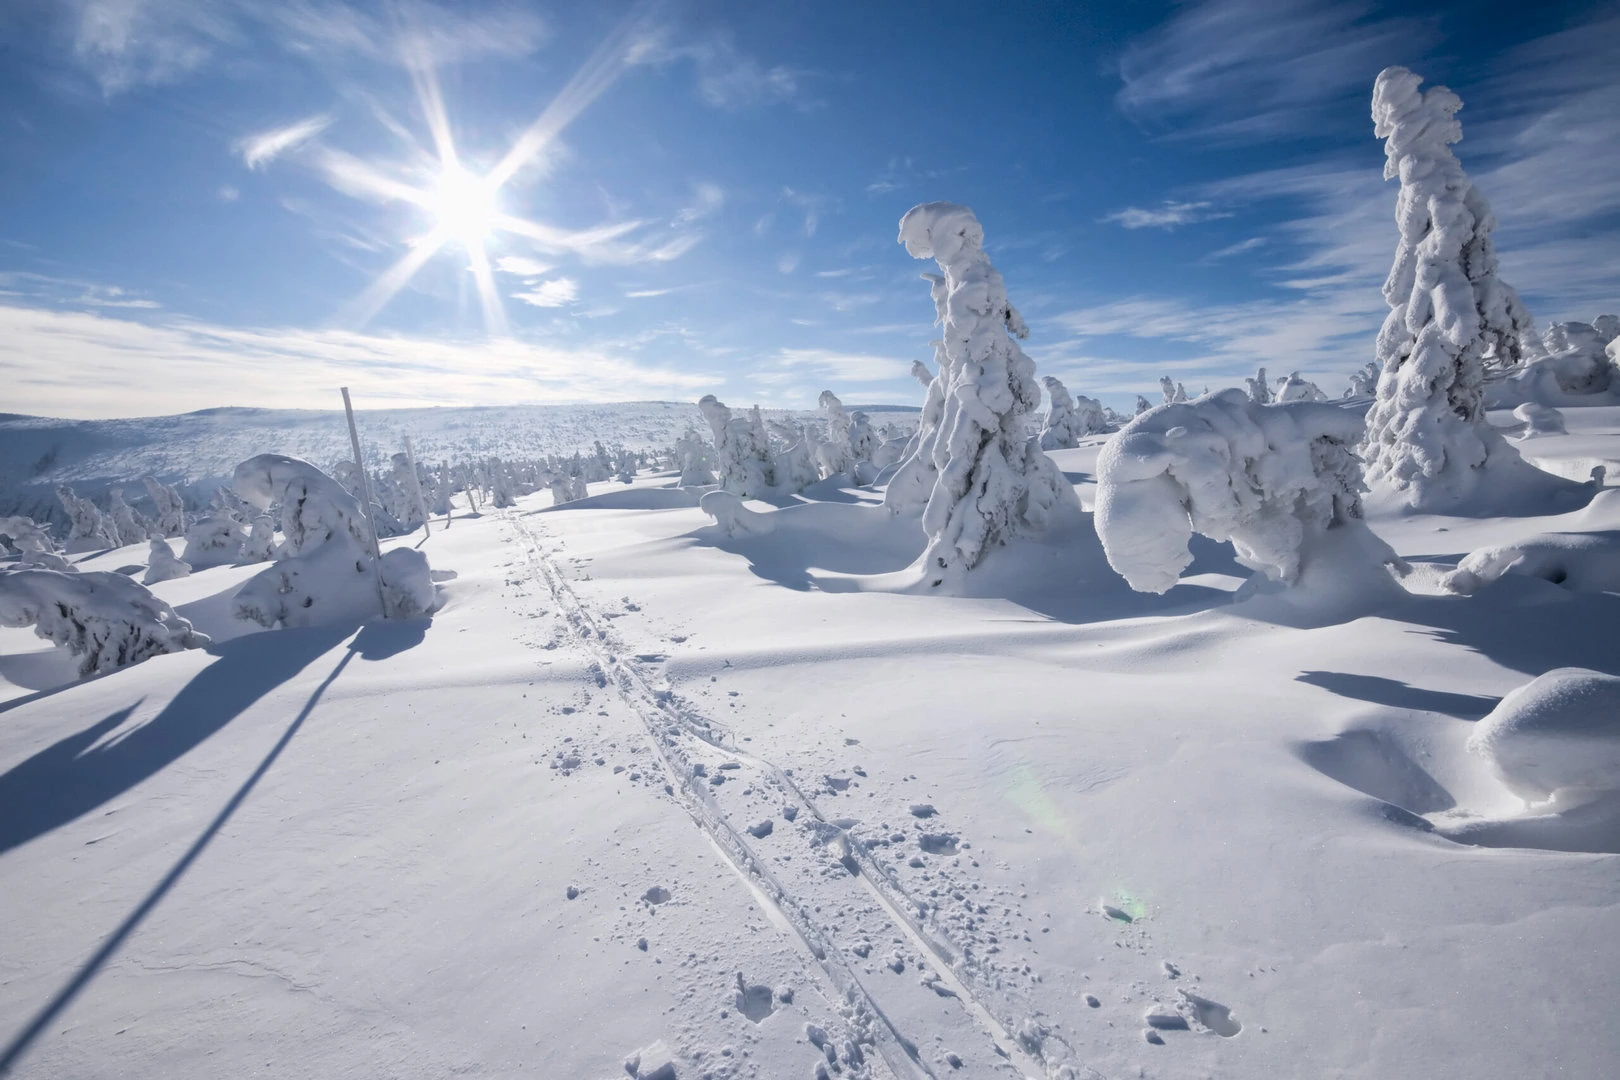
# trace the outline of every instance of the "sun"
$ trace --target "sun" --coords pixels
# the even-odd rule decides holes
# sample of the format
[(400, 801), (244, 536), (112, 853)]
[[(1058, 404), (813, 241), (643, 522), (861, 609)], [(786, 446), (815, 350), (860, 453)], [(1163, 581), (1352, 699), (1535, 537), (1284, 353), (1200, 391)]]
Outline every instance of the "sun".
[(494, 234), (496, 221), (500, 216), (496, 187), (483, 177), (476, 176), (454, 162), (445, 165), (432, 187), (425, 192), (426, 209), (433, 218), (436, 232), (456, 241), (469, 252), (478, 248)]

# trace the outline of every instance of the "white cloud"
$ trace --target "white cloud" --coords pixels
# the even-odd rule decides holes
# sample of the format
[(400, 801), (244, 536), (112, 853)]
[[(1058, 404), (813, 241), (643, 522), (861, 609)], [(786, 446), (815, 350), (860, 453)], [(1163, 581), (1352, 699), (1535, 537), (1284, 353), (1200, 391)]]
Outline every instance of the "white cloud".
[(675, 216), (675, 225), (686, 225), (708, 216), (719, 210), (725, 201), (725, 193), (719, 186), (712, 183), (701, 183), (695, 186), (693, 202), (679, 211)]
[(83, 312), (0, 305), (0, 380), (7, 388), (7, 408), (29, 414), (86, 417), (157, 415), (230, 404), (308, 408), (311, 388), (350, 386), (359, 398), (377, 406), (639, 400), (654, 397), (688, 398), (721, 380), (719, 374), (648, 366), (614, 348), (589, 346), (573, 349), (512, 339), (436, 340), (328, 330), (230, 328), (181, 318), (150, 324)]
[(1174, 229), (1179, 226), (1232, 216), (1229, 212), (1213, 211), (1209, 202), (1184, 202), (1166, 201), (1161, 207), (1153, 209), (1130, 207), (1105, 216), (1099, 220), (1106, 223), (1116, 223), (1127, 229), (1152, 228)]
[(713, 108), (735, 111), (751, 107), (790, 103), (802, 109), (814, 108), (817, 103), (805, 97), (803, 84), (810, 72), (781, 65), (765, 65), (739, 52), (728, 36), (716, 35), (683, 43), (674, 43), (672, 28), (644, 27), (631, 52), (630, 62), (662, 65), (677, 60), (690, 60), (694, 66), (698, 98)]
[(311, 140), (327, 129), (332, 123), (332, 117), (324, 114), (317, 114), (292, 123), (242, 138), (235, 143), (234, 147), (241, 155), (246, 166), (251, 169), (258, 169), (267, 165), (277, 157)]
[(800, 264), (801, 256), (796, 252), (788, 252), (780, 255), (777, 260), (776, 267), (779, 273), (786, 275), (794, 273)]
[(753, 380), (761, 385), (776, 386), (795, 381), (818, 382), (823, 384), (872, 383), (909, 378), (910, 360), (868, 354), (839, 352), (834, 350), (783, 348), (752, 373)]
[(1366, 0), (1201, 0), (1179, 5), (1169, 20), (1128, 47), (1121, 57), (1118, 106), (1148, 129), (1236, 141), (1259, 141), (1283, 132), (1297, 133), (1355, 122), (1367, 125), (1365, 107), (1352, 116), (1339, 106), (1351, 98), (1367, 99), (1375, 76), (1385, 65), (1412, 61), (1437, 39), (1437, 20), (1408, 17), (1376, 18)]
[(174, 83), (204, 66), (219, 46), (239, 40), (239, 33), (224, 6), (204, 0), (71, 0), (68, 6), (73, 22), (73, 53), (77, 61), (109, 96), (136, 86)]
[(574, 280), (567, 278), (555, 278), (541, 283), (529, 291), (512, 294), (513, 298), (538, 307), (549, 308), (562, 307), (572, 303), (578, 298), (578, 287)]
[(338, 60), (356, 56), (382, 62), (421, 62), (433, 66), (448, 66), (485, 58), (517, 58), (532, 54), (547, 37), (546, 23), (526, 5), (511, 3), (477, 5), (437, 4), (416, 0), (374, 8), (329, 0), (283, 0), (251, 9), (272, 26), (283, 46), (294, 53)]
[(231, 185), (222, 185), (216, 192), (216, 197), (222, 202), (229, 203), (237, 201), (240, 196), (240, 190)]
[(534, 259), (523, 256), (508, 255), (497, 258), (494, 262), (495, 269), (500, 272), (519, 277), (538, 277), (550, 271), (554, 267)]
[(1265, 237), (1252, 237), (1212, 252), (1203, 258), (1205, 263), (1214, 262), (1258, 249), (1268, 242)]

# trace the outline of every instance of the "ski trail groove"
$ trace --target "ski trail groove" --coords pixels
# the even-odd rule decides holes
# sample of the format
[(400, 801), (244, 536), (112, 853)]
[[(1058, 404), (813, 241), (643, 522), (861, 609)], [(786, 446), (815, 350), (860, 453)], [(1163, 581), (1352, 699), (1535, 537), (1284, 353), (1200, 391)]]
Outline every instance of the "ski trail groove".
[(936, 990), (941, 998), (954, 998), (965, 1022), (983, 1031), (998, 1058), (996, 1073), (1057, 1080), (1102, 1080), (1099, 1073), (1072, 1060), (1072, 1049), (1057, 1035), (1047, 1031), (1031, 1045), (1013, 1034), (980, 997), (986, 988), (972, 986), (971, 968), (956, 947), (912, 914), (917, 905), (891, 879), (863, 845), (844, 836), (843, 830), (825, 818), (814, 800), (777, 765), (739, 748), (726, 729), (678, 703), (670, 692), (654, 687), (631, 657), (618, 650), (612, 633), (562, 576), (533, 531), (513, 512), (504, 514), (519, 535), (525, 560), (546, 588), (577, 641), (594, 660), (600, 674), (641, 721), (671, 779), (673, 793), (762, 902), (793, 929), (842, 995), (865, 1006), (880, 1021), (878, 1049), (897, 1077), (938, 1079), (922, 1059), (917, 1045), (873, 997), (846, 955), (814, 921), (804, 899), (783, 884), (731, 821), (703, 778), (706, 772), (678, 744), (682, 734), (749, 765), (806, 810), (821, 833), (837, 844), (837, 856), (899, 937), (909, 941), (944, 991)]

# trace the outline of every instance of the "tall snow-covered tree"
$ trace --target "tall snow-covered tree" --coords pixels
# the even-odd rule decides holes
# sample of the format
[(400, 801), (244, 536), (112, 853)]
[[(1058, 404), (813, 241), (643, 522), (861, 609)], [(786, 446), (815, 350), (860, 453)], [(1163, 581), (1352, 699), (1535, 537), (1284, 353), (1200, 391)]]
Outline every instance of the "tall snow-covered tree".
[(760, 497), (769, 493), (776, 486), (775, 467), (767, 434), (756, 406), (748, 418), (734, 417), (731, 410), (711, 394), (699, 400), (699, 408), (713, 430), (716, 450), (716, 470), (725, 489), (744, 498)]
[(77, 496), (68, 486), (59, 486), (55, 492), (70, 519), (70, 530), (64, 549), (70, 554), (112, 548), (120, 546), (115, 528), (110, 520), (88, 499)]
[(849, 435), (850, 419), (839, 398), (830, 390), (823, 390), (819, 396), (818, 405), (826, 415), (827, 440), (818, 447), (818, 456), (824, 477), (850, 472), (853, 464)]
[(1056, 466), (1024, 431), (1024, 418), (1041, 403), (1033, 363), (1016, 343), (1029, 333), (1024, 321), (1008, 300), (1003, 279), (983, 250), (983, 229), (970, 208), (938, 201), (913, 207), (900, 221), (899, 240), (913, 258), (934, 258), (942, 274), (931, 278), (931, 291), (942, 326), (941, 365), (934, 384), (942, 386), (943, 411), (936, 429), (919, 443), (917, 455), (928, 454), (930, 469), (915, 469), (918, 478), (934, 473), (922, 520), (928, 542), (923, 558), (928, 583), (934, 587), (975, 567), (990, 549), (1022, 531), (1041, 529), (1059, 504), (1078, 504), (1073, 490)]
[(175, 488), (161, 483), (154, 476), (144, 476), (142, 482), (154, 507), (153, 528), (164, 537), (174, 537), (183, 536), (187, 525), (183, 499)]
[(1045, 376), (1041, 379), (1048, 392), (1050, 403), (1040, 436), (1040, 448), (1046, 450), (1075, 448), (1082, 437), (1104, 431), (1108, 424), (1106, 412), (1100, 402), (1085, 396), (1073, 397), (1062, 382), (1053, 376)]
[(1381, 72), (1375, 83), (1371, 110), (1377, 136), (1385, 140), (1385, 179), (1400, 179), (1396, 208), (1399, 242), (1383, 295), (1391, 308), (1377, 339), (1376, 357), (1381, 369), (1375, 400), (1368, 414), (1365, 458), (1370, 481), (1399, 490), (1408, 504), (1419, 509), (1463, 497), (1472, 490), (1489, 455), (1506, 446), (1484, 420), (1483, 384), (1487, 366), (1518, 367), (1534, 330), (1514, 290), (1499, 279), (1492, 237), (1497, 220), (1483, 197), (1473, 186), (1450, 147), (1462, 138), (1456, 114), (1463, 102), (1443, 85), (1420, 91), (1421, 78), (1403, 67), (1390, 67)]
[(107, 514), (121, 546), (126, 546), (146, 542), (151, 532), (150, 524), (124, 500), (121, 487), (114, 486), (109, 491), (108, 497), (109, 505)]
[(1246, 379), (1248, 393), (1250, 400), (1258, 404), (1266, 404), (1272, 402), (1272, 394), (1264, 366), (1258, 368), (1255, 377)]

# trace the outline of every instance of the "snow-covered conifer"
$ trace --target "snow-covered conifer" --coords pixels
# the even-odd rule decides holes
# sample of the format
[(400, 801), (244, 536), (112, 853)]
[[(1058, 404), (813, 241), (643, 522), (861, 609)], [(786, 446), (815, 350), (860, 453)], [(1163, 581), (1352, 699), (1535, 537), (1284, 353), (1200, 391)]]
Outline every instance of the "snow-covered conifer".
[(1169, 590), (1192, 559), (1187, 543), (1194, 533), (1233, 543), (1239, 562), (1281, 583), (1292, 584), (1323, 547), (1329, 530), (1344, 530), (1372, 565), (1399, 562), (1393, 552), (1367, 530), (1361, 519), (1362, 466), (1352, 451), (1363, 435), (1360, 417), (1337, 406), (1317, 403), (1256, 404), (1242, 390), (1230, 389), (1187, 403), (1166, 404), (1136, 418), (1107, 443), (1099, 458), (1095, 525), (1110, 564), (1135, 590), (1162, 593)]
[(1153, 407), (1145, 396), (1138, 395), (1134, 409), (1134, 415), (1139, 416), (1148, 411)]
[(689, 429), (677, 441), (675, 451), (680, 471), (679, 486), (705, 486), (716, 483), (710, 463), (710, 446), (696, 431)]
[(217, 511), (196, 520), (188, 527), (182, 559), (196, 570), (234, 562), (240, 555), (244, 539), (242, 523), (233, 516), (222, 511)]
[(1183, 385), (1164, 375), (1160, 380), (1161, 391), (1164, 403), (1184, 402), (1189, 400), (1188, 396)]
[(275, 526), (274, 520), (267, 514), (261, 514), (256, 516), (251, 524), (248, 536), (241, 542), (240, 557), (243, 562), (259, 562), (268, 561), (273, 558), (275, 544), (274, 540)]
[(184, 535), (187, 525), (183, 499), (175, 488), (161, 483), (154, 476), (144, 476), (142, 482), (154, 507), (153, 529), (164, 537), (178, 537)]
[(1066, 449), (1076, 447), (1080, 438), (1104, 431), (1107, 426), (1107, 416), (1100, 402), (1085, 396), (1076, 398), (1070, 395), (1063, 383), (1053, 376), (1044, 376), (1042, 380), (1050, 398), (1050, 404), (1040, 436), (1040, 445), (1043, 450)]
[(154, 538), (149, 541), (149, 556), (146, 570), (142, 578), (143, 584), (148, 585), (191, 575), (192, 570), (191, 565), (175, 557), (167, 539)]
[(877, 433), (871, 426), (870, 419), (865, 412), (858, 411), (850, 415), (847, 437), (852, 462), (851, 477), (856, 484), (870, 484), (875, 478), (877, 470), (875, 458), (882, 444)]
[(829, 390), (823, 390), (819, 396), (818, 405), (826, 415), (827, 440), (817, 448), (823, 477), (850, 472), (853, 460), (849, 439), (849, 417), (838, 397)]
[(89, 499), (77, 496), (70, 487), (60, 486), (56, 490), (57, 496), (69, 517), (70, 529), (65, 548), (68, 554), (106, 549), (120, 546), (116, 532), (112, 524)]
[(79, 657), (79, 675), (85, 677), (138, 663), (158, 654), (205, 646), (210, 640), (142, 585), (118, 572), (63, 573), (48, 569), (30, 568), (0, 572), (0, 625), (12, 627), (34, 626), (36, 634)]
[(919, 360), (914, 360), (910, 369), (910, 374), (926, 389), (931, 386), (934, 380), (934, 374), (925, 363)]
[(774, 465), (767, 435), (763, 429), (763, 422), (755, 423), (759, 416), (757, 406), (748, 418), (734, 417), (729, 409), (712, 394), (700, 399), (699, 408), (714, 432), (716, 456), (716, 470), (725, 489), (744, 498), (754, 498), (769, 494), (776, 482)]
[(1378, 363), (1369, 361), (1364, 368), (1350, 375), (1348, 387), (1344, 395), (1345, 399), (1368, 397), (1375, 393), (1381, 370)]
[(1252, 401), (1258, 404), (1268, 404), (1274, 399), (1267, 378), (1265, 367), (1260, 366), (1254, 377), (1246, 379), (1248, 395)]
[(54, 552), (56, 547), (47, 530), (29, 517), (20, 515), (0, 517), (0, 540), (9, 540), (16, 550), (23, 553), (34, 552)]
[(929, 455), (933, 481), (922, 516), (928, 543), (923, 558), (929, 584), (935, 586), (978, 565), (988, 550), (1021, 531), (1042, 528), (1059, 504), (1079, 505), (1073, 490), (1056, 466), (1024, 432), (1024, 419), (1041, 401), (1033, 363), (1016, 343), (1029, 331), (1008, 299), (1003, 279), (984, 252), (982, 226), (969, 208), (944, 202), (914, 206), (900, 221), (899, 240), (914, 258), (934, 258), (941, 272), (930, 288), (942, 323), (941, 367), (934, 384), (942, 386), (943, 411), (932, 437), (921, 440), (917, 453)]
[(149, 523), (124, 500), (121, 488), (116, 486), (109, 489), (108, 498), (109, 506), (106, 516), (116, 534), (120, 547), (146, 542), (152, 530)]
[(1371, 109), (1377, 136), (1385, 140), (1385, 179), (1400, 178), (1395, 218), (1401, 235), (1383, 294), (1391, 309), (1376, 342), (1381, 371), (1376, 397), (1367, 417), (1366, 461), (1369, 480), (1398, 489), (1413, 508), (1429, 506), (1467, 496), (1491, 453), (1512, 453), (1484, 420), (1483, 384), (1487, 365), (1508, 369), (1520, 365), (1533, 327), (1515, 292), (1497, 277), (1497, 261), (1491, 236), (1497, 221), (1450, 148), (1461, 139), (1460, 99), (1443, 85), (1420, 91), (1421, 78), (1402, 67), (1390, 67), (1377, 76)]
[(1322, 402), (1327, 400), (1327, 395), (1313, 383), (1300, 377), (1299, 373), (1296, 371), (1278, 379), (1274, 400), (1278, 402), (1304, 401), (1309, 402)]

